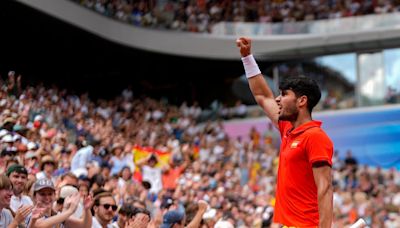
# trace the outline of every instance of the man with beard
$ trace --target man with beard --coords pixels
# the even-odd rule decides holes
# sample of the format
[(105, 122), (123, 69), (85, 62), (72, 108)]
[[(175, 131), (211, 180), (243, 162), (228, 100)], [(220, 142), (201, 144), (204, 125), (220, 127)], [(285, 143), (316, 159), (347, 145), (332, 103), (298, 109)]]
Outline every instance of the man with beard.
[(93, 219), (92, 228), (111, 228), (113, 227), (111, 223), (113, 218), (115, 215), (118, 208), (118, 207), (114, 198), (110, 192), (102, 192), (95, 196), (93, 210), (94, 210), (94, 214)]
[(28, 179), (27, 178), (28, 173), (26, 168), (23, 166), (17, 164), (9, 167), (7, 171), (7, 175), (9, 178), (12, 184), (13, 188), (13, 195), (11, 198), (10, 208), (11, 208), (13, 212), (16, 212), (21, 206), (26, 205), (32, 206), (34, 204), (33, 203), (30, 197), (22, 194), (23, 192)]
[(317, 227), (324, 228), (332, 226), (333, 208), (332, 204), (333, 198), (331, 166), (332, 168), (333, 143), (320, 127), (322, 122), (312, 120), (311, 111), (319, 101), (321, 96), (320, 90), (315, 81), (307, 77), (288, 77), (280, 85), (281, 94), (275, 98), (271, 89), (264, 78), (251, 52), (251, 39), (241, 37), (236, 42), (241, 54), (244, 67), (251, 91), (255, 99), (275, 126), (279, 129), (282, 141), (280, 151), (274, 218), (274, 222), (289, 227)]

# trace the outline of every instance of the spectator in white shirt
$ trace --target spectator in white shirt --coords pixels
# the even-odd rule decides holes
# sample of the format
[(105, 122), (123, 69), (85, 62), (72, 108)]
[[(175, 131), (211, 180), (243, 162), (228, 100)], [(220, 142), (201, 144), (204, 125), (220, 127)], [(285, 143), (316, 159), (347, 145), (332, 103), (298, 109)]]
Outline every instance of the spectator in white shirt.
[(25, 167), (21, 165), (16, 164), (11, 166), (10, 166), (7, 171), (7, 175), (9, 178), (12, 184), (13, 188), (13, 194), (11, 198), (10, 208), (15, 212), (22, 206), (25, 205), (33, 205), (33, 203), (30, 197), (26, 195), (22, 195), (26, 184), (28, 180), (27, 177), (28, 173), (26, 168)]

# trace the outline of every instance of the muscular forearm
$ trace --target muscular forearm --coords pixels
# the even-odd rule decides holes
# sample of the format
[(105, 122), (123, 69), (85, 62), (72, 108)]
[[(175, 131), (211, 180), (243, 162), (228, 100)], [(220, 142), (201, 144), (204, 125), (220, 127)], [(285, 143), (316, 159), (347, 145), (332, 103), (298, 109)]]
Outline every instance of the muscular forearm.
[(325, 187), (325, 189), (322, 189), (318, 191), (318, 198), (319, 218), (319, 228), (331, 228), (331, 226), (333, 218), (333, 201), (332, 203), (333, 193), (332, 188), (330, 185)]
[(257, 102), (261, 105), (263, 104), (259, 101), (261, 101), (265, 98), (269, 98), (274, 99), (274, 95), (273, 95), (272, 91), (266, 81), (263, 77), (262, 74), (260, 74), (256, 76), (248, 79), (250, 89)]
[(317, 187), (318, 200), (319, 220), (319, 228), (331, 228), (332, 224), (333, 216), (333, 200), (332, 177), (332, 171), (331, 166), (326, 163), (327, 162), (321, 161), (323, 162), (317, 162), (313, 164), (313, 170), (314, 180)]

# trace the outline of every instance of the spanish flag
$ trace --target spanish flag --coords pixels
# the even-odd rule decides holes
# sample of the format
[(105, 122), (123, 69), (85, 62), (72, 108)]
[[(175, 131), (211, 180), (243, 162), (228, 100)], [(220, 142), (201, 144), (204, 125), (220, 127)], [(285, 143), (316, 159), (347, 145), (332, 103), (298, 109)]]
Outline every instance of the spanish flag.
[[(162, 167), (169, 164), (169, 161), (171, 156), (171, 152), (169, 151), (165, 151), (157, 150), (151, 147), (147, 147), (135, 146), (133, 149), (133, 159), (135, 164), (139, 161), (147, 157), (152, 154), (155, 154), (158, 160), (157, 167)], [(133, 176), (135, 180), (141, 181), (141, 172), (140, 170), (137, 166)]]

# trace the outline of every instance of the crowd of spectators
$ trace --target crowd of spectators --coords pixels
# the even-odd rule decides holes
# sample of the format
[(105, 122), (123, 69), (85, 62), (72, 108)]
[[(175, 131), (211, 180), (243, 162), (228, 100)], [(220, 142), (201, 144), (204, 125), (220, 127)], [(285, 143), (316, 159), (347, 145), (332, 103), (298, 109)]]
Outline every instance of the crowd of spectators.
[[(19, 224), (30, 224), (30, 227), (60, 224), (65, 227), (171, 227), (175, 224), (183, 224), (187, 227), (270, 227), (273, 214), (275, 179), (278, 163), (279, 134), (271, 125), (266, 132), (260, 133), (254, 127), (247, 138), (229, 138), (221, 121), (196, 122), (201, 109), (196, 105), (183, 105), (179, 107), (146, 97), (135, 97), (132, 90), (125, 90), (116, 99), (92, 101), (87, 94), (79, 95), (71, 94), (62, 89), (39, 86), (21, 87), (21, 77), (10, 72), (8, 78), (1, 82), (0, 99), (0, 175), (0, 227), (15, 227)], [(400, 205), (400, 173), (396, 170), (382, 170), (358, 165), (356, 159), (348, 152), (346, 159), (340, 160), (337, 152), (334, 161), (334, 185), (335, 227), (343, 227), (356, 221), (360, 217), (364, 218), (371, 227), (400, 227), (399, 209)], [(136, 153), (151, 151), (138, 159)], [(168, 159), (162, 163), (165, 153)]]
[(360, 0), (342, 0), (338, 1), (326, 0), (314, 0), (310, 1), (294, 0), (189, 0), (77, 0), (73, 0), (88, 8), (92, 9), (107, 16), (139, 26), (161, 28), (165, 28), (174, 30), (196, 32), (210, 32), (213, 25), (219, 22), (254, 22), (265, 23), (286, 22), (307, 21), (325, 19), (330, 19), (371, 14), (379, 14), (399, 11), (399, 1), (379, 0), (374, 1)]

